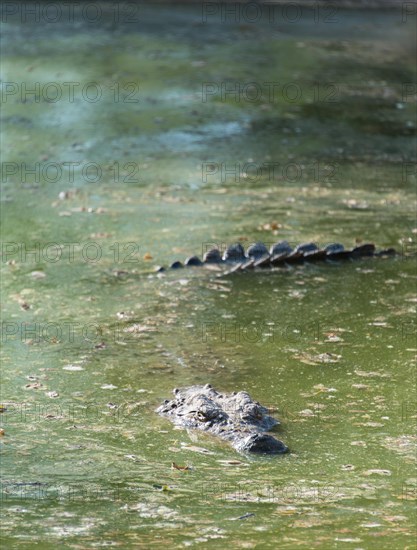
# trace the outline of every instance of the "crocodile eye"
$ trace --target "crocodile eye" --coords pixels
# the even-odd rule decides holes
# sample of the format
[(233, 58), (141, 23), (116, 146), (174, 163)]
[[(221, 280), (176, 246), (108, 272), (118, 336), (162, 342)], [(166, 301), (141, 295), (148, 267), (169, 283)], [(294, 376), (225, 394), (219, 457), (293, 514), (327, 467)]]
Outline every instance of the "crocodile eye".
[(259, 408), (259, 407), (256, 406), (253, 411), (256, 418), (258, 419), (262, 419), (263, 417), (262, 413)]
[(252, 419), (261, 420), (263, 417), (262, 413), (260, 409), (257, 405), (252, 405), (246, 409), (242, 415), (243, 418), (248, 420)]

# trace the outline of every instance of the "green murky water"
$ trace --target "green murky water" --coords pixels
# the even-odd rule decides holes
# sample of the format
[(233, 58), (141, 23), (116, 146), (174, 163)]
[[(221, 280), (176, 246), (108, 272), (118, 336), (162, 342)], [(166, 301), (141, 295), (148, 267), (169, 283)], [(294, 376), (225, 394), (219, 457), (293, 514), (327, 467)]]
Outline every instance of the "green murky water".
[[(2, 98), (2, 400), (7, 410), (2, 413), (2, 538), (6, 548), (89, 548), (96, 547), (147, 548), (200, 546), (210, 548), (414, 548), (416, 531), (416, 330), (416, 263), (402, 255), (394, 259), (309, 267), (226, 278), (198, 269), (155, 276), (151, 267), (206, 250), (207, 243), (303, 241), (354, 243), (356, 238), (414, 253), (416, 235), (415, 116), (415, 22), (402, 23), (400, 13), (337, 12), (336, 21), (316, 23), (308, 11), (294, 24), (284, 21), (231, 24), (214, 19), (202, 24), (200, 7), (141, 7), (134, 24), (102, 9), (100, 23), (90, 24), (84, 19), (42, 25), (12, 17), (3, 25)], [(153, 411), (175, 386), (209, 382), (225, 391), (246, 389), (280, 417), (279, 437), (291, 447), (291, 454), (276, 458), (239, 456), (222, 441), (176, 429)], [(171, 469), (172, 461), (190, 470)]]

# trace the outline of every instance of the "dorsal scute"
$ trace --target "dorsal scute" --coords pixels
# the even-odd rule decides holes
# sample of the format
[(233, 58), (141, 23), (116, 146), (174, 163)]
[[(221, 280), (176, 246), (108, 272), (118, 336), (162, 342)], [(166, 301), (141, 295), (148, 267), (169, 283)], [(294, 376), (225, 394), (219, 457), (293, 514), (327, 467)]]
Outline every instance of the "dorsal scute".
[(234, 244), (229, 246), (226, 250), (223, 255), (223, 260), (229, 262), (241, 262), (245, 260), (246, 259), (244, 250), (241, 244), (240, 243), (236, 243)]
[(253, 259), (259, 259), (264, 256), (269, 255), (269, 252), (266, 246), (262, 242), (258, 242), (248, 247), (246, 254), (247, 257)]
[(203, 262), (206, 263), (219, 263), (222, 261), (222, 257), (219, 249), (218, 248), (214, 248), (209, 250), (204, 254), (203, 258)]
[(184, 263), (185, 266), (201, 266), (203, 262), (200, 260), (198, 256), (191, 256), (186, 259)]
[(281, 254), (287, 254), (291, 253), (293, 249), (292, 248), (289, 243), (285, 240), (276, 243), (271, 246), (270, 251), (270, 255), (273, 256)]
[(342, 252), (345, 250), (344, 246), (340, 243), (331, 243), (327, 245), (326, 245), (324, 249), (324, 251), (328, 254), (333, 254)]
[(313, 242), (309, 242), (307, 243), (303, 243), (297, 246), (294, 250), (294, 254), (301, 254), (305, 255), (306, 254), (310, 254), (318, 251), (319, 250), (318, 246), (314, 243)]
[(360, 257), (373, 256), (375, 253), (375, 245), (372, 243), (364, 243), (353, 248), (351, 252), (353, 257)]

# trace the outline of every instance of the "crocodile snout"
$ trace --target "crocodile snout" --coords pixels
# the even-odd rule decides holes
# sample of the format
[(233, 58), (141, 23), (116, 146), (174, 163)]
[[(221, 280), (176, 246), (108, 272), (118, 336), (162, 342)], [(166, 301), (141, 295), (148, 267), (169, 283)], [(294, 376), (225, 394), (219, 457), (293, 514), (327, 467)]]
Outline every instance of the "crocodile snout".
[(285, 453), (289, 451), (288, 447), (281, 441), (269, 435), (268, 434), (257, 434), (251, 435), (245, 443), (243, 450), (248, 452), (270, 454), (281, 454)]

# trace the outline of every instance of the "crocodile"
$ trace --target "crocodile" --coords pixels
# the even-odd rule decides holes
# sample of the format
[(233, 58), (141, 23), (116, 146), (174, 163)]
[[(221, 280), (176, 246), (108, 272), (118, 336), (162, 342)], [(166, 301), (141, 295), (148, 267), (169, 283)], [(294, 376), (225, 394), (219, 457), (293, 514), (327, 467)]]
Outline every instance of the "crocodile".
[[(350, 249), (345, 249), (344, 245), (337, 243), (332, 243), (320, 249), (315, 243), (311, 242), (300, 244), (294, 248), (286, 241), (281, 241), (272, 245), (269, 249), (261, 242), (254, 243), (245, 250), (239, 242), (227, 247), (223, 254), (218, 248), (212, 248), (205, 253), (202, 260), (197, 256), (188, 257), (184, 262), (176, 261), (169, 266), (170, 269), (179, 269), (185, 267), (205, 266), (209, 267), (225, 265), (229, 268), (224, 274), (228, 274), (258, 268), (286, 267), (290, 265), (322, 261), (335, 262), (346, 260), (353, 260), (366, 257), (381, 257), (397, 255), (395, 249), (389, 248), (377, 251), (374, 243), (365, 243)], [(166, 271), (166, 267), (158, 266), (155, 271), (160, 272)]]
[(174, 399), (166, 401), (155, 410), (159, 415), (166, 417), (176, 425), (183, 428), (203, 430), (231, 443), (237, 451), (243, 453), (247, 452), (265, 454), (281, 454), (287, 452), (288, 448), (284, 443), (267, 433), (270, 429), (279, 424), (277, 420), (268, 414), (268, 410), (257, 402), (252, 399), (246, 391), (234, 392), (230, 394), (217, 392), (210, 384), (187, 387), (173, 390)]

